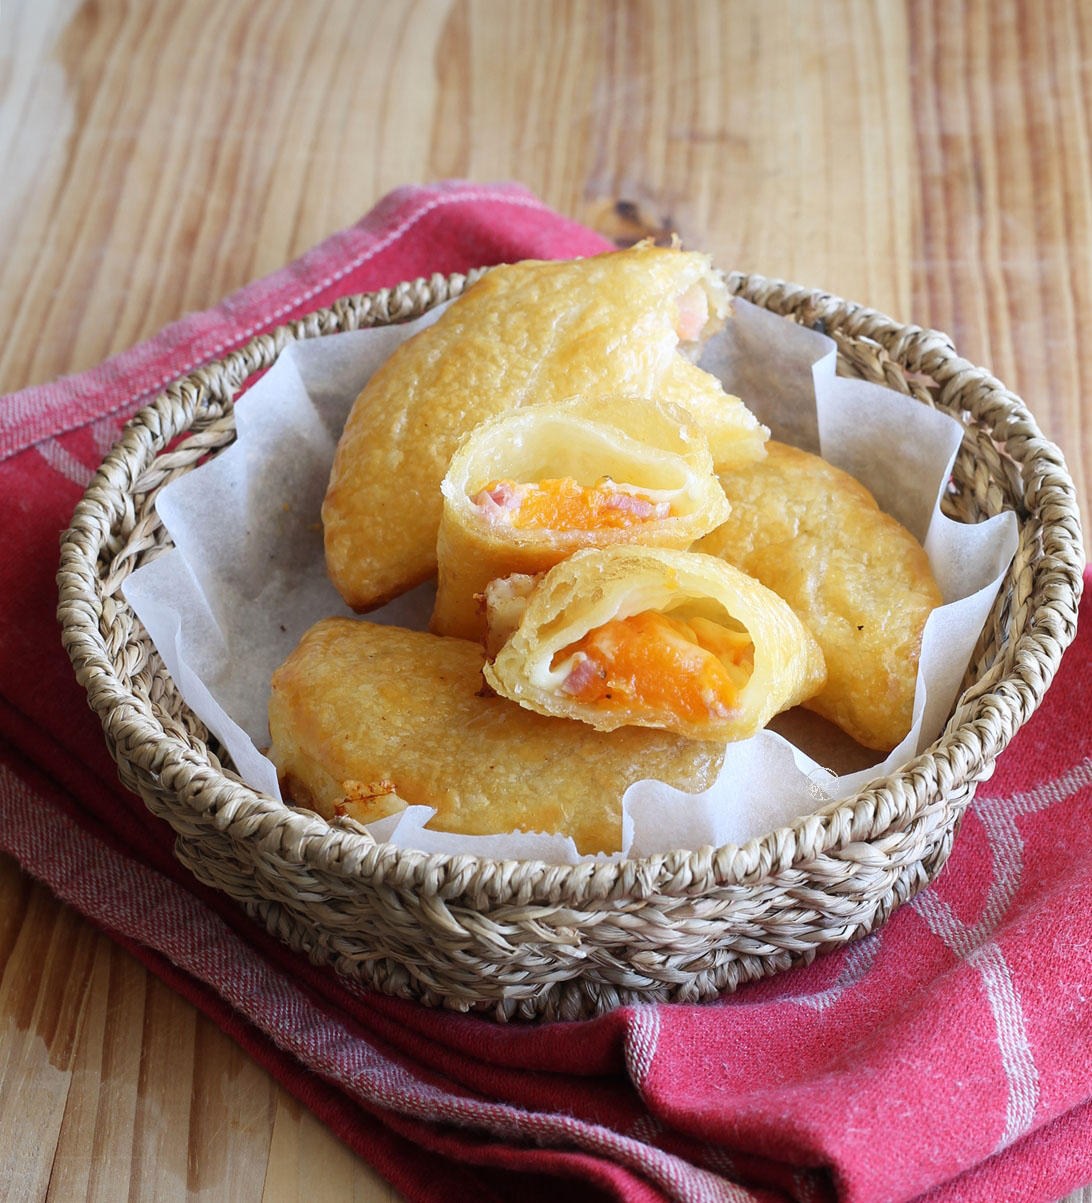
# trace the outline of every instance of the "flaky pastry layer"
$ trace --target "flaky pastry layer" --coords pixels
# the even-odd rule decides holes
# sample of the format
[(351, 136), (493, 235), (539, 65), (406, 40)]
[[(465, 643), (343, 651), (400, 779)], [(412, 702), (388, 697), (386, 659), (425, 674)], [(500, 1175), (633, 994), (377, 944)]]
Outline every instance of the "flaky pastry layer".
[[(492, 579), (517, 573), (533, 574), (545, 571), (579, 549), (626, 543), (685, 548), (726, 520), (730, 509), (715, 473), (706, 436), (683, 409), (640, 398), (575, 399), (530, 407), (494, 417), (473, 430), (455, 454), (442, 484), (444, 503), (437, 543), (438, 589), (431, 629), (436, 633), (478, 640), (484, 631), (484, 616), (477, 598)], [(666, 512), (607, 526), (596, 513), (579, 514), (541, 526), (519, 525), (520, 508), (477, 502), (487, 482), (502, 480), (532, 484), (561, 480), (611, 496), (622, 509), (632, 500), (642, 513), (654, 506)]]
[[(695, 739), (732, 741), (749, 737), (780, 712), (814, 693), (824, 683), (823, 657), (815, 641), (787, 604), (761, 584), (714, 557), (678, 550), (619, 546), (580, 552), (551, 569), (531, 591), (518, 625), (485, 669), (486, 679), (497, 692), (536, 712), (574, 718), (605, 731), (629, 725), (663, 727)], [(666, 710), (660, 699), (670, 693), (656, 671), (660, 662), (670, 672), (678, 662), (650, 648), (642, 663), (651, 674), (645, 680), (658, 697), (654, 703), (613, 692), (590, 703), (573, 694), (580, 662), (571, 651), (585, 636), (620, 620), (649, 613), (692, 623), (694, 619), (746, 632), (753, 646), (753, 664), (728, 713), (718, 713), (713, 705), (705, 716)], [(694, 693), (690, 682), (681, 679), (675, 692), (680, 698)]]
[(828, 674), (826, 687), (804, 704), (835, 723), (865, 747), (886, 751), (898, 744), (910, 729), (923, 630), (929, 613), (943, 602), (924, 551), (915, 538), (893, 518), (879, 510), (870, 493), (851, 476), (813, 455), (771, 440), (766, 460), (722, 474), (722, 483), (734, 509), (726, 523), (696, 545), (696, 549), (718, 556), (750, 573), (786, 600), (809, 628), (823, 649)]
[(723, 758), (723, 746), (688, 741), (666, 733), (633, 729), (606, 734), (565, 720), (540, 716), (482, 690), (480, 649), (470, 642), (348, 619), (328, 619), (312, 627), (273, 678), (270, 705), (271, 754), (287, 796), (329, 818), (340, 812), (366, 823), (415, 803), (438, 808), (428, 827), (463, 834), (493, 834), (517, 830), (569, 834), (582, 854), (621, 849), (621, 798), (629, 783), (646, 778), (661, 779), (692, 793), (710, 786)]
[(355, 403), (339, 443), (323, 509), (327, 567), (332, 580), (351, 607), (367, 611), (429, 577), (436, 570), (435, 547), (441, 512), (440, 484), (461, 436), (489, 417), (527, 405), (580, 396), (635, 395), (682, 405), (705, 431), (717, 466), (760, 459), (768, 433), (738, 399), (726, 396), (716, 378), (698, 368), (686, 354), (723, 323), (731, 303), (724, 284), (703, 254), (642, 245), (623, 251), (568, 262), (528, 262), (494, 268), (449, 307), (436, 323), (403, 343), (374, 375)]

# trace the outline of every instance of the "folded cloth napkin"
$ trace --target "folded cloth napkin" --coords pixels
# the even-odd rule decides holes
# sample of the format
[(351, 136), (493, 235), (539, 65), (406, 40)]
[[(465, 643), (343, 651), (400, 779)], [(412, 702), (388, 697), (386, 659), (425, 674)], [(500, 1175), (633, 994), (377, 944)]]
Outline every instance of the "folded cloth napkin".
[(0, 399), (0, 589), (0, 846), (210, 1016), (410, 1200), (548, 1199), (564, 1177), (570, 1198), (644, 1200), (1050, 1201), (1092, 1179), (1092, 754), (1092, 641), (1087, 618), (1043, 707), (1003, 755), (964, 823), (953, 853), (939, 879), (870, 938), (708, 1005), (629, 1006), (589, 1022), (507, 1026), (374, 995), (288, 951), (220, 896), (198, 885), (171, 857), (172, 832), (119, 787), (100, 732), (60, 646), (54, 615), (57, 539), (93, 470), (129, 415), (167, 381), (278, 323), (353, 292), (508, 259), (586, 254), (604, 247), (598, 236), (556, 215), (520, 187), (451, 183), (396, 191), (360, 222), (280, 271), (89, 372)]

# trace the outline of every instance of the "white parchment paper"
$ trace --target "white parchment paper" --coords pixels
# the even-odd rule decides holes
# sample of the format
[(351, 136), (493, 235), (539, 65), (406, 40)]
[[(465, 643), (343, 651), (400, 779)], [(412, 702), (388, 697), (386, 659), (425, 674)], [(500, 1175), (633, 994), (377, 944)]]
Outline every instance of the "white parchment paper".
[[(406, 326), (360, 331), (292, 344), (236, 406), (238, 439), (228, 450), (166, 487), (156, 505), (176, 547), (131, 575), (124, 594), (144, 624), (187, 703), (224, 744), (245, 781), (279, 799), (275, 767), (257, 750), (269, 744), (266, 714), (271, 676), (309, 626), (328, 615), (351, 615), (325, 575), (320, 509), (338, 437), (359, 390), (396, 344), (438, 318), (436, 310)], [(925, 546), (946, 603), (931, 615), (924, 634), (912, 730), (884, 761), (837, 775), (772, 729), (728, 747), (719, 780), (704, 794), (687, 795), (659, 782), (635, 782), (623, 798), (623, 855), (747, 842), (896, 768), (937, 738), (1018, 539), (1015, 516), (1007, 512), (976, 526), (951, 522), (938, 508), (962, 434), (956, 421), (883, 387), (836, 377), (836, 350), (831, 339), (738, 300), (733, 320), (706, 348), (701, 360), (772, 429), (774, 437), (818, 453), (856, 476)], [(520, 833), (487, 837), (457, 836), (425, 829), (432, 808), (415, 806), (370, 826), (374, 836), (412, 848), (571, 863), (581, 859), (567, 836)], [(368, 618), (424, 629), (431, 613), (433, 588), (425, 585)]]

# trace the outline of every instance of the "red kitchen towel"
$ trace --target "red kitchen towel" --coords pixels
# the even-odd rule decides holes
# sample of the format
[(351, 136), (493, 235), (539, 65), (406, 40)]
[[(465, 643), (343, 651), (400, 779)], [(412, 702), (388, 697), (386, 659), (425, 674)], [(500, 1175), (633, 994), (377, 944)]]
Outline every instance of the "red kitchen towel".
[(0, 399), (0, 589), (0, 845), (208, 1014), (411, 1200), (548, 1199), (560, 1184), (573, 1199), (875, 1201), (1053, 1200), (1092, 1179), (1092, 802), (1092, 649), (1086, 620), (1043, 707), (1007, 750), (967, 816), (951, 858), (938, 880), (873, 936), (816, 962), (709, 1004), (627, 1007), (588, 1022), (506, 1026), (372, 995), (288, 951), (220, 896), (196, 884), (171, 856), (172, 832), (123, 790), (60, 644), (54, 616), (57, 541), (84, 485), (130, 413), (167, 381), (270, 326), (351, 292), (504, 259), (589, 254), (605, 245), (598, 236), (556, 215), (520, 187), (450, 183), (396, 191), (360, 222), (286, 268), (86, 374)]

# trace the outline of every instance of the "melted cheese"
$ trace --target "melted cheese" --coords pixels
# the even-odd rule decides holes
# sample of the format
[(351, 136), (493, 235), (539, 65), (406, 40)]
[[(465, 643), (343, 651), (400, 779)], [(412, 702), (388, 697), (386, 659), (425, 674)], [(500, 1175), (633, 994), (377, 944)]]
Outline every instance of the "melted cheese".
[(470, 499), (492, 521), (503, 521), (518, 529), (573, 530), (622, 529), (667, 517), (671, 511), (669, 504), (626, 486), (619, 485), (607, 478), (590, 487), (581, 485), (571, 476), (519, 484), (509, 480), (492, 481)]
[(754, 648), (749, 635), (699, 616), (684, 621), (650, 609), (594, 628), (555, 656), (553, 668), (565, 664), (569, 669), (562, 689), (582, 702), (603, 706), (640, 705), (688, 719), (728, 718), (737, 707), (739, 691), (745, 686), (753, 669)]

